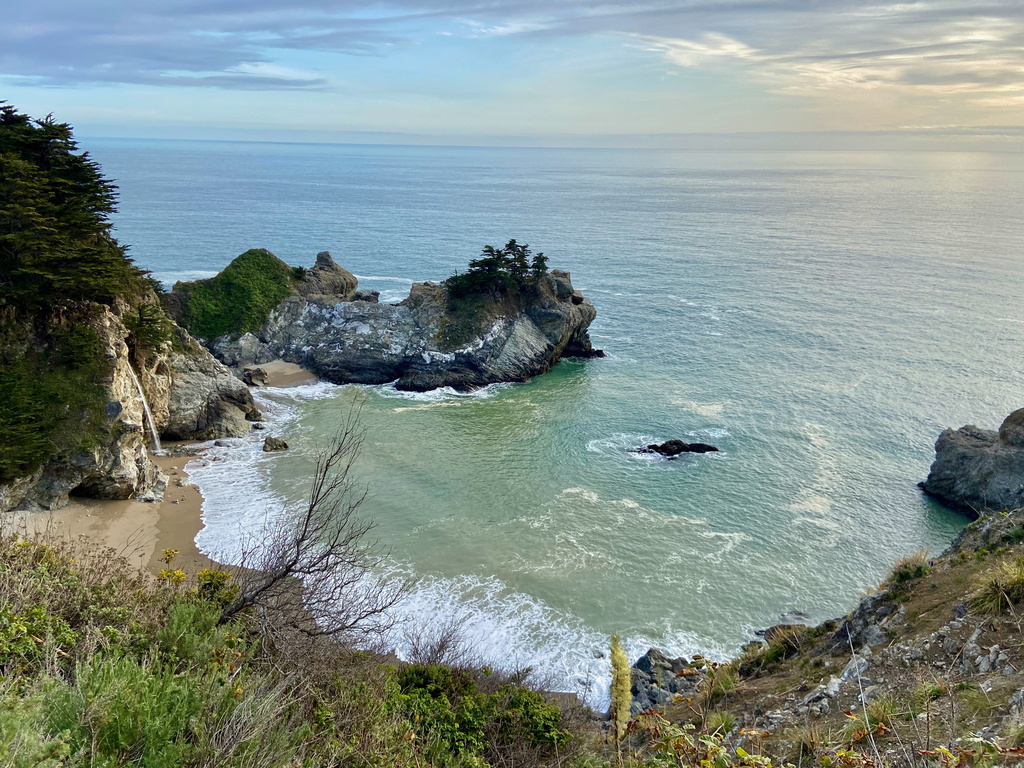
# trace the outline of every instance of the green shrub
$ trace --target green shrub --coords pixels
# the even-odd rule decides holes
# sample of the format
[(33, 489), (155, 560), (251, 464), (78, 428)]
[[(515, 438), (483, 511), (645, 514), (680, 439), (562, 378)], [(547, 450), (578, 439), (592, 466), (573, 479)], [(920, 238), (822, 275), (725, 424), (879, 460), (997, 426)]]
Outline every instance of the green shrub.
[(519, 685), (504, 684), (491, 694), (478, 693), (476, 682), (468, 672), (438, 665), (410, 665), (399, 672), (396, 679), (401, 691), (396, 702), (425, 742), (439, 744), (454, 755), (482, 755), (486, 760), (499, 756), (501, 762), (507, 762), (509, 753), (563, 749), (572, 738), (571, 732), (563, 727), (563, 714), (558, 704), (546, 702), (539, 693)]
[(265, 249), (251, 249), (238, 256), (219, 274), (213, 278), (175, 285), (171, 294), (162, 296), (165, 306), (177, 321), (197, 337), (211, 339), (227, 334), (236, 338), (244, 333), (257, 331), (269, 318), (270, 314), (291, 292), (296, 276), (292, 268)]
[(200, 597), (215, 603), (223, 607), (234, 601), (239, 592), (239, 585), (230, 583), (233, 578), (229, 572), (219, 569), (203, 569), (196, 575), (197, 591)]
[(58, 768), (65, 765), (64, 761), (70, 754), (70, 734), (66, 733), (44, 736), (45, 722), (42, 703), (44, 697), (35, 692), (26, 696), (15, 695), (8, 691), (0, 690), (0, 765), (10, 768)]
[(97, 655), (77, 667), (74, 685), (57, 687), (48, 693), (45, 700), (46, 721), (51, 733), (69, 733), (72, 752), (91, 752), (116, 764), (131, 763), (149, 768), (178, 768), (190, 752), (191, 725), (203, 706), (204, 681), (197, 676), (175, 675), (172, 669), (159, 663), (147, 664), (128, 658), (115, 656), (106, 658)]
[(920, 550), (912, 554), (904, 557), (894, 565), (886, 583), (891, 584), (899, 584), (925, 576), (929, 571), (929, 567), (926, 550)]
[(0, 670), (6, 678), (25, 673), (37, 667), (42, 660), (44, 650), (49, 647), (58, 650), (72, 647), (79, 637), (62, 618), (48, 615), (44, 606), (31, 607), (23, 614), (14, 614), (10, 606), (5, 604), (0, 610)]
[(124, 314), (122, 320), (129, 333), (128, 344), (133, 349), (144, 359), (162, 348), (164, 344), (172, 340), (173, 332), (172, 325), (159, 305), (141, 302)]

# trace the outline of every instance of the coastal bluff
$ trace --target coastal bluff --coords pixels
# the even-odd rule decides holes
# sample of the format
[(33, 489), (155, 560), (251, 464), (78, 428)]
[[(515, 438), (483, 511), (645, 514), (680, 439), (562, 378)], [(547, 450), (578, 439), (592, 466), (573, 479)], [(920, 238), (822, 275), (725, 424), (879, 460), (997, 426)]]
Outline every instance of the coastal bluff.
[(941, 433), (935, 445), (936, 457), (927, 479), (919, 485), (927, 493), (945, 504), (974, 518), (978, 517), (986, 510), (1012, 510), (1024, 507), (1024, 408), (1010, 414), (1003, 422), (998, 431), (982, 429), (973, 425), (967, 425), (956, 430), (948, 429)]
[[(397, 389), (420, 392), (447, 386), (467, 391), (498, 382), (518, 382), (546, 372), (562, 358), (602, 356), (592, 345), (587, 330), (597, 315), (593, 304), (572, 286), (570, 273), (558, 270), (545, 271), (527, 290), (485, 292), (478, 295), (454, 297), (446, 283), (414, 282), (407, 298), (397, 304), (381, 304), (376, 292), (358, 290), (358, 279), (335, 263), (329, 251), (320, 253), (312, 270), (289, 267), (265, 250), (244, 253), (212, 281), (251, 268), (252, 254), (258, 253), (264, 273), (249, 280), (266, 286), (265, 272), (278, 276), (275, 290), (280, 298), (259, 326), (240, 324), (219, 335), (202, 337), (202, 328), (189, 313), (190, 297), (215, 288), (198, 285), (207, 281), (176, 285), (163, 304), (175, 320), (203, 338), (208, 349), (222, 362), (237, 371), (278, 359), (299, 365), (332, 383), (380, 384), (395, 381)], [(261, 298), (274, 291), (259, 287)]]

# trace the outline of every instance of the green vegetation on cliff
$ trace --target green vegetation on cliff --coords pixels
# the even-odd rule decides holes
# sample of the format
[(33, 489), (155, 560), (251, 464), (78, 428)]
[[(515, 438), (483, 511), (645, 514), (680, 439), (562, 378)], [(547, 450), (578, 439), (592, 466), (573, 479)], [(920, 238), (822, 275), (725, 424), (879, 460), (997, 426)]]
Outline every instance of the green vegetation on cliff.
[(104, 432), (104, 379), (110, 375), (110, 362), (103, 354), (92, 322), (102, 306), (123, 298), (138, 320), (128, 339), (131, 350), (141, 357), (168, 338), (167, 320), (142, 307), (152, 282), (131, 263), (110, 232), (116, 189), (84, 151), (79, 153), (69, 125), (51, 119), (35, 120), (0, 102), (0, 393), (0, 483), (30, 473), (46, 461), (94, 444)]
[(543, 253), (532, 254), (528, 245), (520, 245), (514, 238), (500, 249), (489, 245), (483, 247), (480, 258), (470, 261), (467, 271), (450, 276), (444, 283), (447, 296), (447, 318), (439, 340), (442, 351), (450, 351), (459, 348), (486, 331), (498, 316), (511, 316), (521, 309), (524, 300), (536, 295), (537, 287), (541, 279), (547, 272), (547, 259)]
[(97, 334), (80, 316), (58, 318), (46, 328), (42, 338), (31, 329), (15, 324), (5, 324), (0, 342), (0, 446), (0, 483), (29, 474), (53, 456), (89, 446), (105, 427), (102, 379), (109, 374), (109, 363), (102, 355)]
[(237, 257), (220, 273), (213, 278), (176, 284), (172, 293), (163, 295), (164, 305), (175, 319), (197, 337), (211, 339), (227, 334), (237, 337), (245, 333), (257, 331), (269, 318), (271, 311), (292, 292), (293, 284), (303, 278), (305, 272), (294, 269), (265, 249), (250, 249)]
[(457, 273), (444, 282), (450, 298), (457, 300), (475, 296), (493, 294), (514, 294), (534, 288), (547, 271), (547, 259), (543, 253), (532, 254), (528, 245), (521, 245), (513, 238), (502, 249), (488, 245), (484, 247), (480, 257), (470, 262), (467, 271), (461, 274)]

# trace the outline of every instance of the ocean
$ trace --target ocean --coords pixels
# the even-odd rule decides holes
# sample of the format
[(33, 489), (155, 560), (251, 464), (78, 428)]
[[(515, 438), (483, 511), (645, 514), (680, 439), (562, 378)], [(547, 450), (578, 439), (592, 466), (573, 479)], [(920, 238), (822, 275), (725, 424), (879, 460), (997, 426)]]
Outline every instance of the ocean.
[[(844, 614), (904, 555), (919, 549), (940, 553), (967, 520), (924, 497), (915, 484), (926, 476), (939, 431), (967, 423), (992, 428), (1024, 402), (1024, 155), (955, 153), (717, 152), (348, 146), (92, 139), (82, 142), (121, 188), (116, 234), (138, 264), (166, 283), (211, 276), (247, 248), (265, 247), (290, 264), (310, 266), (322, 249), (387, 301), (401, 301), (413, 280), (442, 280), (490, 245), (516, 237), (567, 271), (599, 311), (591, 335), (607, 358), (564, 362), (528, 383), (496, 386), (468, 395), (447, 391), (402, 394), (391, 387), (316, 386), (258, 392), (271, 428), (294, 447), (285, 454), (262, 455), (255, 437), (241, 446), (211, 449), (224, 460), (193, 462), (189, 471), (206, 496), (200, 549), (229, 558), (239, 529), (301, 506), (317, 447), (329, 440), (349, 402), (361, 398), (367, 438), (357, 472), (371, 493), (362, 510), (378, 524), (374, 534), (390, 549), (389, 568), (418, 578), (392, 641), (401, 651), (404, 630), (456, 618), (477, 650), (495, 663), (527, 665), (600, 705), (606, 692), (608, 635), (620, 633), (634, 658), (653, 645), (674, 653), (729, 657), (761, 627), (797, 618), (814, 622)], [(630, 448), (672, 438), (715, 444), (722, 452), (670, 461), (635, 455)]]

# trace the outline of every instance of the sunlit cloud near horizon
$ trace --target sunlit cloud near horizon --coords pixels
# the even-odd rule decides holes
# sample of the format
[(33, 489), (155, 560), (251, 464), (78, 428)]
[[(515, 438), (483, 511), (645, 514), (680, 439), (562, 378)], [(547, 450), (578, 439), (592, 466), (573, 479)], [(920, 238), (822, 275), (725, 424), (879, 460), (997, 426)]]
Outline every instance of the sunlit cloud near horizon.
[(943, 0), (903, 3), (757, 1), (617, 4), (588, 0), (544, 4), (530, 0), (402, 0), (384, 3), (258, 0), (252, 2), (169, 0), (145, 3), (75, 3), (59, 0), (17, 4), (7, 1), (0, 31), (0, 97), (34, 114), (52, 112), (94, 135), (330, 140), (363, 135), (380, 140), (471, 143), (513, 137), (540, 143), (596, 145), (619, 136), (647, 146), (666, 136), (821, 132), (903, 134), (979, 137), (1013, 151), (1024, 149), (1024, 4), (1003, 0), (963, 4)]

